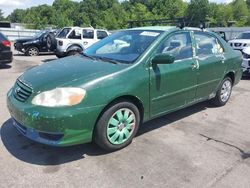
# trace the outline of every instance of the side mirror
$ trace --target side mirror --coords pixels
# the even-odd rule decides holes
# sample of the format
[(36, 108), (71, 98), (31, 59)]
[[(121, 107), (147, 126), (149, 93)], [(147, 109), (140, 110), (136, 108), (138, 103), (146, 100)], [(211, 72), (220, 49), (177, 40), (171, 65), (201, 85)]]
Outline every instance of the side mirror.
[(174, 63), (175, 59), (175, 57), (169, 54), (166, 54), (162, 53), (164, 54), (158, 54), (152, 59), (152, 63), (155, 64), (170, 64)]

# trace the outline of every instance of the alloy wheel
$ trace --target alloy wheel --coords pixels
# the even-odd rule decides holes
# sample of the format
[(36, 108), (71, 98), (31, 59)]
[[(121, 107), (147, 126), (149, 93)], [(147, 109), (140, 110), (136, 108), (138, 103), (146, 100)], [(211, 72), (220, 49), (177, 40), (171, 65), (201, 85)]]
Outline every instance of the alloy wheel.
[(221, 99), (222, 102), (226, 102), (229, 98), (231, 94), (232, 87), (232, 83), (228, 80), (226, 80), (223, 84), (222, 86), (220, 95)]

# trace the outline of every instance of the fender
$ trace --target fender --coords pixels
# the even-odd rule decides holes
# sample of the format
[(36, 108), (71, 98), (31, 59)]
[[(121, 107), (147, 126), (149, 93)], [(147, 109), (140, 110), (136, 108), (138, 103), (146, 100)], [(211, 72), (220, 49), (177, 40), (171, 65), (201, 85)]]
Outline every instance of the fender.
[(68, 53), (70, 51), (77, 51), (82, 52), (83, 50), (81, 46), (74, 44), (68, 47), (66, 52)]

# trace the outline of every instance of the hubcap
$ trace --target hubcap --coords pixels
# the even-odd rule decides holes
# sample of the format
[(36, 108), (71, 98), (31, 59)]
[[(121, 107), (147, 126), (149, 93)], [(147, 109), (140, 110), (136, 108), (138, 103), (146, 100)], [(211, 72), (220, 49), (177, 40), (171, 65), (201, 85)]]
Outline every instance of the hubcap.
[(36, 56), (38, 53), (37, 49), (33, 48), (29, 49), (29, 55), (32, 56)]
[(136, 123), (136, 120), (134, 112), (127, 108), (123, 108), (115, 112), (111, 117), (108, 124), (107, 129), (107, 136), (110, 143), (117, 145), (122, 144), (128, 140), (130, 138), (134, 131)]
[(231, 93), (232, 85), (230, 81), (228, 80), (227, 80), (223, 83), (222, 87), (220, 97), (221, 95), (221, 100), (222, 102), (226, 102), (229, 98)]

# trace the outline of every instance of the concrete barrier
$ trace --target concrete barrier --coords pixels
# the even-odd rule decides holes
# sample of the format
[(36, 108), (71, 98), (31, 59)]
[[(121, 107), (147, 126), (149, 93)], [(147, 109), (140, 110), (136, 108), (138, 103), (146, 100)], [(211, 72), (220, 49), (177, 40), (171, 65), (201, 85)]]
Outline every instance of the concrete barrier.
[(14, 40), (22, 38), (31, 37), (33, 36), (41, 30), (37, 30), (23, 29), (7, 28), (0, 28), (0, 32), (4, 34), (6, 36), (7, 36), (10, 41), (14, 41)]

